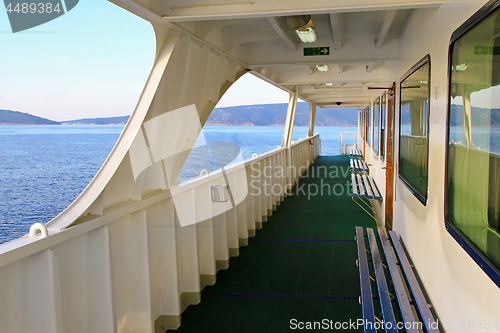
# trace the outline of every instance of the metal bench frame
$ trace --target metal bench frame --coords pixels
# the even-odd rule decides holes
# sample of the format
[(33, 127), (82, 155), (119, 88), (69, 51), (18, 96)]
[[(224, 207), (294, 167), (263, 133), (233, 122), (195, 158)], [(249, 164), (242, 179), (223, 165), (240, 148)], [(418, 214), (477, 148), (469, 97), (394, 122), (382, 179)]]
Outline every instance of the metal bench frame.
[(358, 172), (364, 171), (368, 172), (369, 171), (367, 163), (364, 160), (355, 158), (351, 158), (350, 161), (350, 169), (353, 171), (360, 171)]
[(357, 174), (355, 173), (351, 173), (351, 187), (353, 194), (353, 198), (359, 197), (360, 198), (364, 198), (378, 200), (382, 200), (382, 197), (372, 177), (370, 176)]
[[(432, 314), (407, 257), (397, 235), (393, 230), (389, 232), (390, 242), (384, 230), (378, 229), (379, 238), (386, 260), (382, 262), (376, 237), (373, 229), (366, 228), (370, 251), (365, 248), (365, 236), (361, 227), (356, 227), (356, 236), (361, 293), (360, 300), (364, 323), (364, 333), (377, 333), (376, 327), (382, 327), (380, 323), (384, 323), (385, 333), (398, 333), (394, 311), (392, 302), (396, 302), (403, 324), (409, 323), (403, 327), (407, 333), (418, 333), (419, 329), (413, 324), (420, 322), (424, 332), (433, 333), (438, 333), (437, 323)], [(389, 281), (395, 289), (396, 297), (390, 294), (384, 268), (388, 269), (392, 281)], [(382, 316), (382, 320), (375, 316), (373, 299), (379, 299)], [(372, 284), (370, 280), (375, 281), (379, 297), (374, 297), (372, 293)], [(369, 261), (372, 262), (375, 279), (370, 276)], [(418, 317), (413, 316), (412, 304)], [(368, 259), (367, 253), (371, 255), (371, 260)], [(406, 290), (405, 283), (409, 291), (409, 295)]]
[(351, 147), (349, 156), (352, 157), (362, 158), (362, 154), (361, 150), (357, 149), (352, 149)]

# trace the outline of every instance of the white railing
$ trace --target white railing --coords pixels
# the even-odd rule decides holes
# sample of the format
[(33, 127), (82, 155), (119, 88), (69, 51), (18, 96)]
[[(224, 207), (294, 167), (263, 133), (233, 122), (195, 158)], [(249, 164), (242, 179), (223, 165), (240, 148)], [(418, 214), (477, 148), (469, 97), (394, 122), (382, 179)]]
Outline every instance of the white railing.
[[(150, 193), (139, 200), (132, 200), (104, 209), (102, 216), (90, 215), (77, 225), (61, 230), (49, 230), (49, 234), (22, 238), (0, 245), (0, 320), (2, 332), (153, 332), (177, 327), (180, 323), (180, 315), (186, 306), (200, 302), (200, 292), (204, 286), (215, 284), (217, 271), (228, 268), (230, 258), (239, 255), (239, 246), (245, 246), (284, 198), (287, 190), (320, 154), (320, 139), (318, 134), (310, 138), (302, 139), (292, 144), (289, 149), (280, 147), (263, 155), (246, 160), (227, 168), (182, 183), (176, 190), (175, 197), (187, 199), (176, 202), (171, 191), (161, 190)], [(231, 202), (207, 204), (212, 185), (224, 183), (231, 183), (231, 194), (237, 205), (231, 206)], [(181, 227), (180, 218), (195, 221), (208, 217), (200, 222)], [(214, 212), (222, 206), (221, 213)]]
[(358, 131), (347, 131), (345, 132), (341, 132), (340, 137), (340, 146), (339, 151), (340, 155), (344, 155), (349, 154), (349, 149), (355, 148), (356, 150), (358, 147), (359, 140), (358, 135)]

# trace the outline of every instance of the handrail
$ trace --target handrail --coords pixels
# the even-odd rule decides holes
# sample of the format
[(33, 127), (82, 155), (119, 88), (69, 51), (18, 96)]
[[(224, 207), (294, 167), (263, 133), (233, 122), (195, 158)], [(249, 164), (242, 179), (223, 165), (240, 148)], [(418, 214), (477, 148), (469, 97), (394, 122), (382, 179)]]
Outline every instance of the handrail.
[[(146, 207), (171, 197), (170, 190), (161, 190), (148, 195), (140, 201), (130, 201), (122, 203), (104, 210), (104, 214), (100, 216), (89, 216), (89, 220), (83, 223), (61, 230), (55, 230), (48, 228), (48, 233), (49, 237), (41, 238), (40, 237), (30, 238), (26, 236), (9, 241), (0, 245), (0, 267), (7, 265), (13, 262), (48, 248), (96, 229), (112, 221), (124, 216), (138, 211)], [(178, 188), (179, 193), (189, 190), (221, 177), (222, 170), (218, 169), (210, 173), (206, 176), (198, 176), (182, 182)], [(235, 169), (239, 167), (246, 167), (254, 163), (258, 162), (287, 150), (286, 146), (281, 148), (277, 148), (263, 154), (256, 158), (250, 158), (230, 165), (225, 171), (230, 173)], [(313, 138), (319, 137), (319, 133), (311, 137), (307, 137), (294, 143), (290, 148), (293, 148)]]
[[(359, 144), (359, 140), (358, 131), (344, 131), (346, 132), (341, 132), (340, 137), (340, 143), (339, 152), (342, 156), (343, 155), (347, 153), (347, 151), (344, 151), (344, 147), (348, 146), (349, 145), (353, 145), (357, 146), (354, 148), (357, 148)], [(344, 134), (352, 134), (354, 133), (356, 134), (352, 137), (350, 137), (344, 138)], [(344, 140), (353, 140), (356, 142), (346, 144), (345, 142), (344, 144)]]

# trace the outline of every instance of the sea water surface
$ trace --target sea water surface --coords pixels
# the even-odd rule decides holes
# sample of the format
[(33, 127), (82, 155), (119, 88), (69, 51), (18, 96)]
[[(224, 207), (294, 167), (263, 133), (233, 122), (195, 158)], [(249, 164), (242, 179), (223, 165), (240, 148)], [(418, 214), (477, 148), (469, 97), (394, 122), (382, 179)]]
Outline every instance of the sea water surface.
[[(124, 126), (63, 125), (59, 126), (15, 126), (1, 125), (0, 130), (0, 244), (27, 234), (30, 226), (35, 222), (46, 223), (66, 208), (85, 188), (97, 172), (115, 144)], [(261, 154), (274, 149), (281, 144), (284, 127), (232, 126), (206, 126), (203, 131), (206, 142), (230, 142), (239, 145), (243, 159), (250, 158), (254, 153)], [(314, 132), (319, 132), (322, 143), (322, 155), (335, 155), (339, 153), (339, 143), (340, 133), (344, 131), (357, 131), (355, 127), (317, 127)], [(292, 140), (307, 137), (307, 127), (294, 127)], [(188, 175), (190, 166), (185, 166)]]

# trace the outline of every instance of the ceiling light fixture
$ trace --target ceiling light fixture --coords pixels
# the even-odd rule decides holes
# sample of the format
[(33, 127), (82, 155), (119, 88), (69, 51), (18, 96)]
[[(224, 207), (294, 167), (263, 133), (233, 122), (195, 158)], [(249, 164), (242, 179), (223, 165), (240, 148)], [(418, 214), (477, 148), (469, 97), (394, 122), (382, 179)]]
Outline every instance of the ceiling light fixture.
[(298, 36), (303, 43), (313, 43), (317, 40), (318, 36), (314, 25), (311, 19), (306, 25), (295, 30)]
[(325, 83), (326, 86), (331, 86), (334, 84), (332, 83)]
[(300, 39), (304, 43), (312, 43), (316, 41), (318, 37), (315, 27), (311, 19), (311, 15), (297, 15), (295, 16), (288, 16), (284, 19), (288, 25), (294, 29)]
[(319, 64), (315, 66), (317, 67), (316, 68), (321, 72), (327, 72), (329, 69), (329, 65), (325, 64)]

